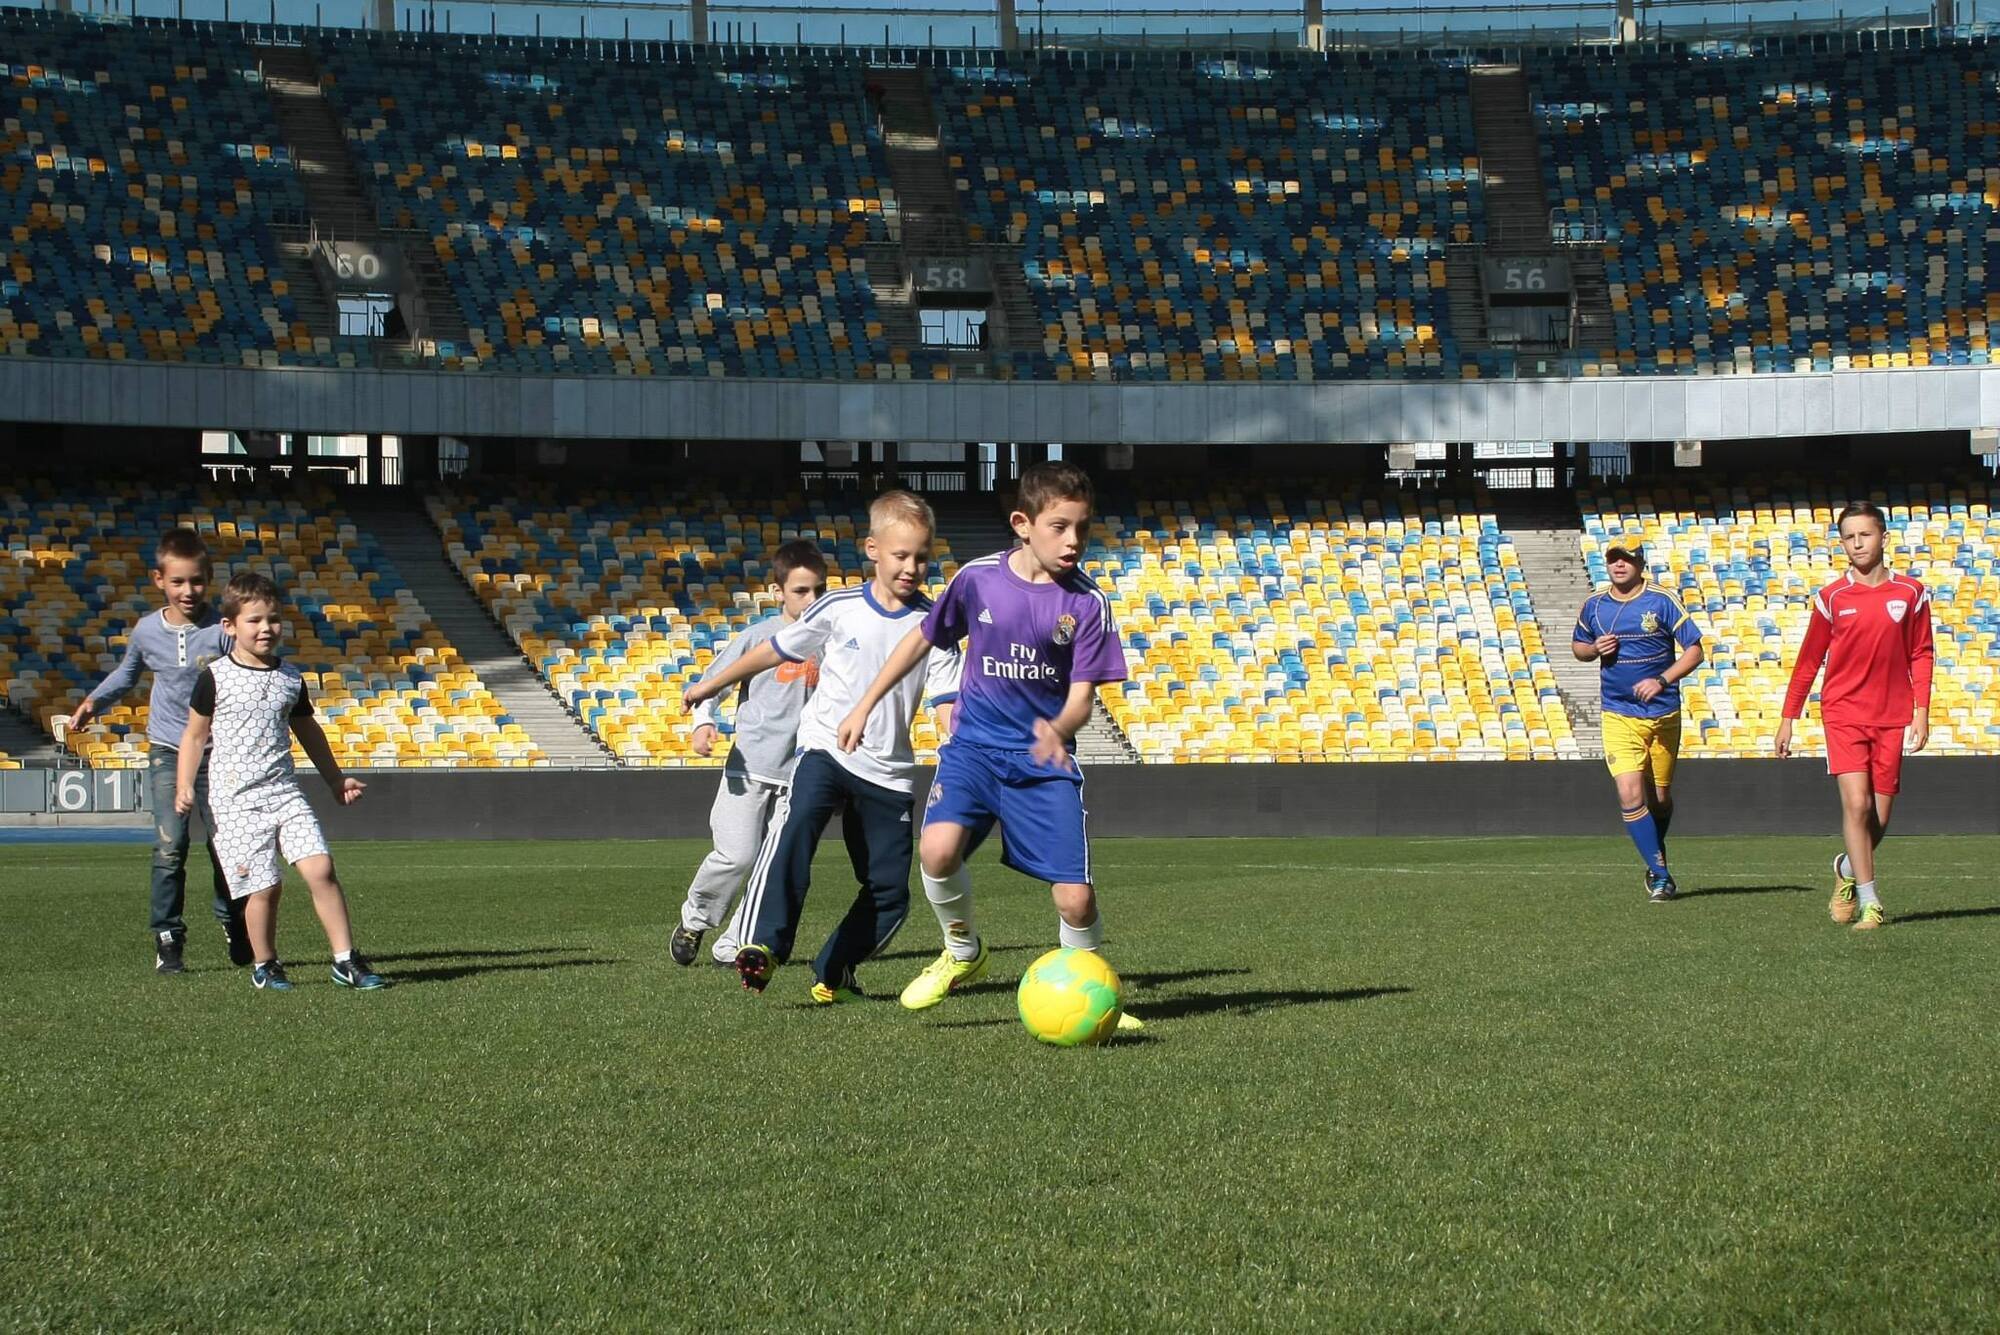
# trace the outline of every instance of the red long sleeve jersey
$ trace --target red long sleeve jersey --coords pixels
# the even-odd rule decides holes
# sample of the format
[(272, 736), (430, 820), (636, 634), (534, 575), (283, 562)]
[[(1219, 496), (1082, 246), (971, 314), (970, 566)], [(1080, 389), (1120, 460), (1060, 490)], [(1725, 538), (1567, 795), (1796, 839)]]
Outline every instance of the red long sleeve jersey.
[(1821, 693), (1822, 723), (1875, 727), (1904, 726), (1912, 721), (1913, 709), (1929, 707), (1934, 662), (1930, 597), (1916, 578), (1892, 571), (1880, 585), (1870, 586), (1856, 581), (1850, 573), (1821, 589), (1814, 597), (1807, 630), (1786, 694), (1782, 715), (1788, 719), (1800, 718), (1821, 663), (1825, 662), (1825, 679)]

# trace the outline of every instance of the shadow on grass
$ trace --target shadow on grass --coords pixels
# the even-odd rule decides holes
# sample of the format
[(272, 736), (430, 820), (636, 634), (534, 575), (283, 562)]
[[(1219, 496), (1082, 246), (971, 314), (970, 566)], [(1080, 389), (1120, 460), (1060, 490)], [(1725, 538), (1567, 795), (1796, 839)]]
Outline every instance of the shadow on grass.
[[(934, 960), (938, 954), (938, 950), (907, 950), (878, 955), (871, 957), (873, 961), (883, 962), (903, 960)], [(1041, 954), (1048, 948), (1025, 944), (1015, 945), (988, 945), (989, 955), (997, 955), (1035, 951)]]
[(1924, 922), (2000, 916), (2000, 905), (1977, 908), (1937, 910), (1895, 915), (1890, 918), (1890, 926), (1902, 926)]
[(575, 951), (576, 946), (552, 946), (548, 947), (495, 949), (463, 948), (444, 950), (412, 951), (384, 954), (369, 954), (370, 961), (377, 964), (475, 959), (495, 959), (567, 953)]
[(1789, 884), (1708, 886), (1678, 891), (1676, 898), (1689, 899), (1708, 896), (1814, 893), (1814, 887)]
[(1135, 1014), (1147, 1022), (1226, 1012), (1245, 1014), (1296, 1006), (1343, 1003), (1410, 993), (1415, 990), (1406, 985), (1332, 990), (1258, 990), (1235, 992), (1194, 994), (1144, 1001), (1134, 1007)]
[(1174, 971), (1133, 972), (1120, 974), (1122, 983), (1143, 988), (1210, 978), (1249, 974), (1248, 968), (1233, 967), (1229, 968), (1205, 968)]
[(584, 957), (556, 959), (534, 962), (497, 963), (489, 964), (470, 963), (452, 966), (390, 971), (386, 975), (392, 984), (400, 986), (453, 981), (482, 974), (526, 971), (533, 972), (567, 968), (608, 966), (627, 963), (621, 959)]

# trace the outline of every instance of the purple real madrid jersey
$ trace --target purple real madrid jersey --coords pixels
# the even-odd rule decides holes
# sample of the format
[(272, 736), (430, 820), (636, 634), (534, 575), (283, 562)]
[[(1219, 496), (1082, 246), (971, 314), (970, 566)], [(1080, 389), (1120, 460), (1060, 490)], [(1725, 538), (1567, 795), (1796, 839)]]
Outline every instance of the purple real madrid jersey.
[(1073, 682), (1105, 683), (1125, 680), (1128, 674), (1122, 645), (1106, 595), (1087, 574), (1076, 568), (1050, 582), (1034, 583), (1013, 572), (1006, 552), (974, 560), (959, 570), (922, 624), (925, 635), (934, 646), (947, 647), (964, 642), (963, 673), (952, 738), (997, 749), (1026, 750), (1034, 744), (1034, 722), (1060, 714)]

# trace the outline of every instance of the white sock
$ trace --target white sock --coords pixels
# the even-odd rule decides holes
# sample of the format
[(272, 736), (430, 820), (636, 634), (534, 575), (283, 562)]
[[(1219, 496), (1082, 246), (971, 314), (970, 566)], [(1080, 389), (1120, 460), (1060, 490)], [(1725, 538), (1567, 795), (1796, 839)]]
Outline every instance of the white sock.
[(1856, 888), (1859, 904), (1864, 907), (1870, 904), (1880, 904), (1877, 896), (1876, 885), (1873, 880), (1863, 882), (1859, 882)]
[(1062, 947), (1095, 951), (1101, 946), (1103, 935), (1102, 912), (1086, 927), (1074, 927), (1059, 916), (1059, 940)]
[(969, 961), (978, 957), (979, 941), (974, 924), (971, 897), (971, 881), (969, 870), (963, 864), (946, 878), (935, 878), (926, 871), (921, 874), (925, 893), (942, 930), (946, 948), (956, 960)]
[(352, 957), (354, 952), (351, 948), (350, 950), (336, 953), (334, 958), (336, 963), (347, 963)]

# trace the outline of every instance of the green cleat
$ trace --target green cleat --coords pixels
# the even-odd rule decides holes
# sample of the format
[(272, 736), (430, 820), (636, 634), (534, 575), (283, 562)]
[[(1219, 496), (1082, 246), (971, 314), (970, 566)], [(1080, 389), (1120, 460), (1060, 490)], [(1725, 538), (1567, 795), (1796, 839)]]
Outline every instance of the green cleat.
[(899, 998), (903, 1007), (912, 1010), (926, 1009), (940, 1003), (952, 992), (984, 976), (991, 960), (986, 945), (982, 938), (976, 958), (968, 961), (957, 960), (947, 949), (906, 986)]
[(1844, 925), (1854, 922), (1857, 910), (1856, 879), (1841, 871), (1844, 855), (1837, 855), (1833, 862), (1833, 868), (1836, 879), (1836, 886), (1829, 904), (1830, 917), (1834, 923)]
[(1143, 1031), (1146, 1027), (1143, 1021), (1130, 1013), (1121, 1011), (1116, 1027), (1118, 1032), (1134, 1032)]
[(1879, 902), (1870, 902), (1862, 907), (1858, 918), (1853, 922), (1852, 929), (1857, 931), (1878, 929), (1885, 924), (1885, 914)]
[(852, 968), (844, 972), (839, 981), (833, 985), (815, 980), (809, 994), (812, 1004), (820, 1006), (832, 1005), (847, 1002), (865, 1000), (865, 994), (860, 990)]

